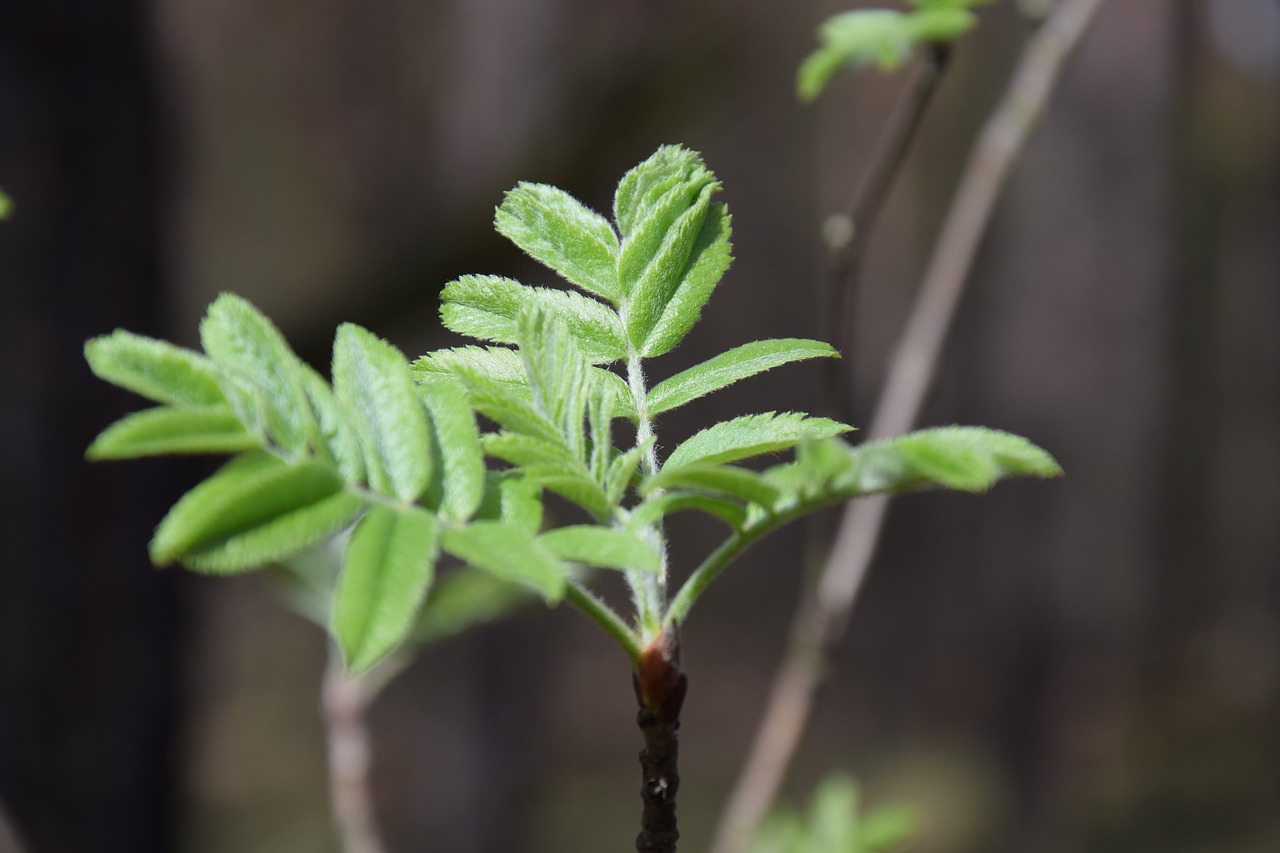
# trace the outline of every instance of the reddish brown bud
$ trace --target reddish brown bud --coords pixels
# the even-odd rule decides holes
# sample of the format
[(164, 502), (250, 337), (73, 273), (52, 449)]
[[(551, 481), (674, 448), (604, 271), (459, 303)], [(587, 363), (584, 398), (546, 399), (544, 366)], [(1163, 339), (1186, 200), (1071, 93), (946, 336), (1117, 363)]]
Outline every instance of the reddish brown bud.
[(684, 694), (684, 679), (680, 668), (679, 641), (673, 630), (668, 629), (650, 642), (642, 651), (636, 666), (636, 682), (637, 696), (642, 706), (662, 717), (678, 718)]

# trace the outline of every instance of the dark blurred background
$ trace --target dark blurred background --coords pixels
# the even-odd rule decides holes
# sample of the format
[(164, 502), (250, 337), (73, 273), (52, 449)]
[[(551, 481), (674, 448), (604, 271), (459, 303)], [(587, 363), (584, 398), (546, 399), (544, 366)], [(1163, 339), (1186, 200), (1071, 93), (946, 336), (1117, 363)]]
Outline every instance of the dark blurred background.
[[(658, 378), (748, 339), (819, 334), (820, 222), (844, 203), (903, 77), (843, 75), (814, 108), (797, 104), (791, 80), (820, 20), (844, 5), (753, 0), (328, 0), (0, 0), (0, 182), (17, 207), (0, 229), (0, 561), (0, 810), (34, 853), (332, 851), (317, 700), (324, 637), (278, 605), (260, 577), (218, 581), (151, 569), (144, 550), (153, 524), (208, 466), (179, 460), (86, 466), (81, 453), (97, 431), (138, 402), (91, 377), (80, 355), (84, 339), (120, 326), (194, 345), (202, 307), (221, 289), (244, 294), (277, 320), (303, 357), (324, 368), (337, 322), (360, 321), (414, 354), (450, 343), (435, 318), (439, 287), (462, 272), (495, 272), (551, 283), (491, 230), (492, 208), (519, 178), (556, 183), (603, 210), (621, 173), (663, 142), (702, 150), (734, 214), (736, 263), (689, 341), (657, 363)], [(786, 793), (797, 802), (831, 769), (856, 771), (872, 800), (912, 803), (926, 819), (918, 853), (1272, 853), (1280, 849), (1280, 52), (1278, 0), (1109, 0), (1001, 200), (924, 421), (978, 423), (1024, 433), (1059, 457), (1066, 480), (1004, 484), (986, 498), (937, 494), (901, 499)], [(595, 851), (628, 849), (638, 814), (634, 704), (625, 660), (577, 613), (537, 609), (430, 649), (373, 707), (376, 796), (391, 851)], [(703, 850), (746, 747), (786, 634), (804, 565), (803, 528), (768, 540), (719, 581), (687, 627), (681, 849)], [(1029, 29), (1013, 0), (1003, 0), (959, 47), (873, 241), (860, 307), (858, 422), (864, 422), (973, 133), (997, 99)], [(820, 406), (821, 368), (799, 365), (739, 386), (663, 420), (672, 440), (731, 412)], [(672, 526), (677, 566), (690, 566), (713, 544), (711, 532), (683, 519)]]

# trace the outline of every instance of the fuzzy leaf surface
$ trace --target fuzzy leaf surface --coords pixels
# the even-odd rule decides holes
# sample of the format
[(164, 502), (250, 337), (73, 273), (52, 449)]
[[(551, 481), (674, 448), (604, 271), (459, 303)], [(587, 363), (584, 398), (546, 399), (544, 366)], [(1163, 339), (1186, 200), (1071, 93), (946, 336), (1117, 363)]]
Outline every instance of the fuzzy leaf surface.
[(451, 282), (442, 291), (441, 317), (445, 326), (455, 332), (483, 340), (509, 344), (518, 343), (517, 317), (526, 306), (538, 306), (560, 317), (566, 324), (583, 352), (592, 363), (606, 363), (626, 358), (625, 336), (617, 314), (603, 303), (575, 292), (525, 286), (513, 280), (497, 276), (466, 275)]
[(345, 482), (356, 485), (364, 482), (364, 461), (359, 441), (354, 427), (346, 412), (339, 409), (331, 387), (315, 370), (304, 364), (302, 368), (302, 381), (320, 437), (317, 450), (321, 458), (335, 464)]
[(452, 383), (439, 381), (420, 384), (417, 390), (430, 415), (428, 421), (432, 436), (431, 446), (436, 455), (432, 466), (433, 476), (425, 501), (447, 520), (461, 523), (472, 517), (481, 501), (484, 492), (486, 468), (478, 427), (464, 391)]
[(230, 573), (251, 569), (295, 553), (344, 527), (364, 508), (363, 499), (344, 490), (341, 480), (325, 465), (311, 461), (289, 464), (267, 453), (255, 453), (236, 458), (182, 497), (161, 522), (150, 545), (151, 560), (161, 567), (178, 560), (195, 570), (213, 573)]
[(640, 223), (649, 218), (666, 193), (676, 186), (688, 182), (690, 178), (705, 167), (696, 152), (678, 145), (666, 145), (660, 147), (644, 161), (627, 172), (621, 180), (615, 194), (614, 213), (619, 231), (624, 239), (630, 238)]
[(633, 509), (630, 516), (630, 524), (643, 527), (653, 524), (668, 515), (687, 510), (697, 510), (711, 515), (721, 520), (734, 530), (741, 530), (747, 519), (747, 510), (741, 504), (731, 500), (701, 493), (680, 491), (669, 491), (658, 495), (649, 497)]
[(535, 408), (557, 428), (573, 458), (585, 462), (585, 419), (592, 386), (588, 363), (565, 324), (552, 313), (537, 307), (523, 309), (518, 319), (518, 335), (521, 355), (532, 393)]
[(593, 525), (570, 525), (552, 530), (542, 535), (537, 539), (559, 558), (592, 566), (625, 570), (633, 570), (656, 573), (662, 568), (660, 559), (651, 546), (639, 537), (623, 530)]
[(376, 491), (407, 503), (417, 500), (429, 485), (432, 473), (431, 438), (424, 409), (419, 401), (407, 363), (398, 349), (359, 326), (344, 324), (338, 330), (334, 344), (333, 367), (334, 394), (339, 406), (351, 419), (360, 443), (370, 486)]
[(501, 579), (523, 583), (538, 590), (549, 604), (557, 603), (563, 595), (568, 568), (528, 531), (502, 522), (476, 521), (463, 528), (449, 528), (444, 531), (443, 546), (446, 551), (476, 567), (490, 572)]
[(702, 309), (732, 261), (731, 230), (731, 218), (724, 204), (711, 204), (691, 252), (690, 259), (679, 285), (650, 330), (641, 347), (641, 353), (646, 357), (655, 357), (664, 354), (681, 341), (699, 319)]
[(706, 463), (729, 462), (786, 449), (808, 440), (819, 440), (850, 431), (850, 427), (825, 418), (810, 417), (800, 413), (791, 412), (778, 414), (771, 412), (762, 414), (744, 416), (718, 423), (693, 435), (674, 450), (662, 469), (673, 469), (698, 461)]
[(768, 482), (758, 473), (739, 467), (695, 462), (681, 466), (665, 468), (642, 485), (641, 493), (647, 495), (658, 489), (684, 488), (702, 490), (725, 495), (770, 508), (780, 495), (779, 490)]
[(213, 360), (248, 382), (257, 393), (265, 418), (267, 433), (275, 444), (295, 457), (303, 455), (316, 435), (309, 402), (303, 387), (301, 363), (273, 323), (245, 300), (232, 294), (223, 293), (212, 303), (200, 325), (201, 340), (205, 350)]
[(159, 407), (131, 413), (110, 426), (96, 438), (86, 452), (86, 458), (91, 460), (124, 459), (167, 454), (234, 453), (259, 447), (259, 439), (247, 432), (237, 417), (224, 407), (187, 408)]
[(349, 671), (355, 674), (364, 671), (397, 647), (407, 638), (433, 578), (438, 546), (438, 526), (435, 517), (418, 508), (399, 509), (375, 505), (357, 525), (348, 542), (334, 600), (332, 632), (338, 643)]
[(215, 365), (203, 355), (162, 341), (116, 329), (112, 334), (95, 338), (85, 344), (85, 356), (93, 373), (104, 380), (154, 401), (179, 406), (210, 407), (228, 404), (219, 384)]
[(1006, 432), (977, 427), (946, 427), (922, 430), (883, 441), (859, 446), (848, 451), (853, 465), (835, 476), (835, 485), (841, 489), (851, 485), (861, 492), (896, 492), (932, 485), (972, 492), (985, 491), (1001, 479), (1012, 476), (1056, 477), (1062, 474), (1060, 466), (1049, 454), (1026, 439)]
[(495, 223), (497, 230), (534, 258), (557, 272), (570, 282), (591, 293), (615, 303), (623, 297), (617, 281), (618, 237), (605, 219), (562, 190), (547, 185), (523, 182), (506, 195), (496, 214)]
[(652, 416), (673, 409), (739, 381), (788, 363), (820, 357), (838, 357), (838, 352), (828, 344), (819, 341), (800, 339), (778, 339), (758, 341), (736, 347), (673, 376), (654, 387), (647, 395), (648, 410)]

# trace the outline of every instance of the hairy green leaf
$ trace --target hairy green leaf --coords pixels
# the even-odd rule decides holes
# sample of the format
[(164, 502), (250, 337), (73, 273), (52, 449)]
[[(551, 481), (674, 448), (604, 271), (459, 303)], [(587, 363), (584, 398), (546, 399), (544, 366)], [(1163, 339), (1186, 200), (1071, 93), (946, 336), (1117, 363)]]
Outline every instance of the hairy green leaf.
[[(505, 347), (460, 347), (437, 351), (420, 357), (413, 365), (414, 377), (419, 381), (448, 378), (456, 379), (467, 386), (469, 377), (484, 376), (490, 381), (501, 383), (520, 393), (514, 395), (525, 402), (533, 400), (522, 358), (518, 350)], [(588, 371), (597, 386), (607, 386), (613, 389), (611, 416), (635, 419), (635, 414), (628, 385), (622, 377), (605, 368), (592, 366)]]
[(703, 172), (687, 186), (674, 188), (649, 217), (641, 222), (624, 244), (619, 261), (619, 280), (628, 293), (625, 317), (628, 337), (635, 345), (645, 342), (682, 281), (711, 206), (711, 198), (720, 187), (710, 172)]
[(449, 528), (444, 531), (443, 546), (446, 551), (478, 568), (486, 570), (505, 580), (520, 582), (537, 589), (548, 603), (557, 603), (563, 595), (568, 568), (530, 533), (522, 528), (500, 522), (476, 521), (463, 528)]
[(268, 434), (274, 443), (294, 457), (304, 455), (310, 443), (318, 443), (318, 431), (311, 416), (311, 408), (303, 387), (301, 363), (273, 323), (247, 301), (233, 294), (223, 293), (210, 306), (200, 325), (201, 340), (205, 350), (213, 360), (249, 383), (258, 392)]
[(491, 622), (534, 600), (527, 586), (502, 579), (488, 572), (469, 568), (450, 573), (438, 580), (420, 613), (412, 635), (415, 641), (423, 643), (437, 642), (475, 626)]
[(850, 427), (828, 419), (812, 417), (792, 412), (778, 414), (770, 412), (762, 414), (744, 416), (716, 424), (693, 435), (674, 450), (664, 465), (664, 470), (676, 468), (697, 461), (708, 463), (728, 462), (786, 449), (806, 440), (817, 440), (850, 431)]
[(648, 219), (665, 194), (677, 186), (687, 184), (694, 175), (705, 171), (705, 166), (697, 153), (679, 145), (667, 145), (661, 147), (640, 164), (628, 171), (621, 180), (615, 194), (614, 207), (615, 219), (623, 239), (630, 238), (640, 223)]
[(505, 431), (484, 435), (483, 446), (486, 453), (516, 466), (546, 466), (567, 471), (585, 473), (582, 463), (574, 458), (562, 442), (549, 442), (530, 436)]
[(747, 519), (747, 510), (740, 504), (731, 500), (705, 494), (680, 491), (668, 491), (648, 498), (631, 511), (629, 525), (641, 527), (652, 525), (662, 518), (680, 511), (695, 510), (710, 514), (723, 521), (733, 530), (741, 530)]
[(690, 259), (683, 277), (673, 296), (666, 305), (640, 348), (644, 357), (655, 357), (666, 353), (682, 340), (698, 320), (702, 309), (732, 261), (731, 230), (731, 218), (724, 204), (712, 204), (691, 252)]
[(620, 504), (628, 485), (635, 475), (640, 462), (644, 455), (654, 443), (654, 439), (651, 435), (644, 443), (631, 448), (613, 460), (606, 476), (604, 485), (607, 498), (610, 504), (616, 506)]
[(683, 488), (703, 490), (726, 495), (770, 508), (779, 497), (779, 490), (768, 482), (758, 473), (738, 467), (695, 462), (674, 468), (668, 467), (643, 483), (640, 490), (642, 495), (648, 495), (658, 489)]
[(295, 553), (344, 527), (363, 509), (363, 499), (345, 490), (337, 475), (322, 463), (307, 461), (291, 465), (267, 453), (256, 453), (236, 458), (182, 497), (161, 522), (150, 545), (151, 559), (162, 567), (178, 560), (198, 571), (226, 573), (248, 570)]
[(1004, 477), (1021, 475), (1052, 477), (1062, 474), (1060, 466), (1049, 454), (1022, 437), (999, 431), (976, 427), (953, 427), (922, 430), (883, 441), (861, 445), (849, 451), (854, 464), (836, 476), (833, 486), (840, 489), (853, 487), (861, 493), (896, 492), (932, 485), (973, 492), (985, 491)]
[(839, 357), (838, 352), (828, 344), (819, 341), (800, 339), (779, 339), (758, 341), (736, 347), (673, 376), (654, 387), (647, 395), (647, 406), (650, 414), (655, 415), (678, 407), (692, 400), (718, 390), (736, 382), (784, 364), (819, 357)]
[(374, 506), (356, 526), (347, 545), (334, 599), (332, 632), (340, 647), (348, 670), (354, 674), (364, 671), (401, 644), (409, 634), (433, 577), (438, 545), (438, 526), (435, 516), (416, 508), (400, 510), (385, 506)]
[(432, 434), (431, 446), (438, 456), (433, 465), (434, 475), (426, 497), (427, 504), (437, 510), (443, 518), (455, 522), (466, 522), (474, 513), (482, 500), (486, 469), (479, 433), (472, 410), (462, 389), (446, 381), (420, 383), (418, 391), (429, 413), (429, 424)]
[(559, 273), (570, 282), (616, 304), (623, 297), (617, 282), (617, 235), (605, 219), (562, 190), (547, 185), (522, 182), (507, 194), (495, 217), (496, 229), (534, 258)]
[(123, 459), (166, 454), (193, 453), (234, 453), (259, 447), (259, 438), (248, 433), (238, 419), (226, 407), (181, 408), (177, 407), (158, 407), (130, 414), (110, 426), (98, 436), (85, 453), (89, 460)]
[(518, 333), (521, 355), (532, 393), (534, 406), (541, 414), (555, 425), (574, 459), (585, 462), (585, 446), (584, 423), (592, 382), (588, 364), (566, 326), (557, 316), (539, 308), (531, 307), (523, 310), (518, 319)]
[(624, 332), (617, 314), (603, 303), (575, 292), (525, 286), (513, 280), (496, 276), (467, 275), (450, 282), (442, 292), (441, 318), (445, 326), (455, 332), (483, 340), (512, 344), (518, 341), (516, 318), (525, 306), (540, 306), (563, 320), (584, 354), (593, 363), (607, 363), (625, 358), (627, 351)]
[(431, 439), (425, 412), (417, 397), (408, 365), (399, 350), (361, 327), (344, 323), (338, 330), (334, 344), (333, 367), (334, 393), (339, 404), (351, 418), (360, 442), (370, 487), (407, 504), (416, 500), (427, 490), (432, 474)]
[(600, 520), (607, 520), (612, 514), (614, 505), (610, 503), (606, 494), (598, 483), (593, 480), (585, 469), (569, 470), (557, 465), (529, 465), (521, 469), (525, 477), (542, 487), (559, 495), (583, 508)]
[(85, 344), (85, 356), (93, 373), (106, 381), (157, 402), (181, 406), (208, 407), (227, 405), (227, 399), (219, 385), (216, 366), (203, 355), (165, 342), (117, 329), (110, 335), (94, 338)]
[(304, 364), (302, 368), (302, 381), (320, 437), (319, 445), (316, 449), (321, 459), (334, 463), (346, 483), (356, 485), (364, 482), (364, 462), (359, 440), (351, 420), (347, 413), (339, 408), (329, 385), (315, 370)]
[(591, 525), (572, 525), (554, 529), (542, 535), (537, 539), (559, 558), (597, 567), (650, 572), (659, 572), (661, 568), (661, 559), (649, 544), (639, 537), (623, 530)]
[(501, 521), (532, 534), (539, 532), (542, 520), (541, 488), (538, 484), (507, 471), (497, 472), (487, 472), (484, 498), (474, 517), (478, 520)]

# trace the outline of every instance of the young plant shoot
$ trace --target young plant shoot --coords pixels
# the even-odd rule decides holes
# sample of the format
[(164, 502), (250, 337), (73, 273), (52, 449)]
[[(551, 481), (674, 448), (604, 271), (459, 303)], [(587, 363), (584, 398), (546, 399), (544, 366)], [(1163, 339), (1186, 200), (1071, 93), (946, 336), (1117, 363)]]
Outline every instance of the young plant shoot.
[[(85, 355), (97, 376), (159, 403), (109, 426), (87, 450), (92, 460), (180, 453), (235, 454), (224, 467), (183, 496), (160, 523), (149, 549), (156, 565), (180, 563), (197, 572), (232, 575), (284, 560), (337, 534), (348, 535), (329, 610), (329, 630), (351, 673), (364, 672), (421, 631), (441, 630), (439, 617), (424, 629), (438, 561), (447, 554), (466, 566), (504, 583), (472, 586), (462, 595), (508, 597), (513, 582), (553, 605), (566, 601), (596, 622), (630, 660), (645, 742), (641, 851), (675, 850), (676, 732), (686, 689), (677, 632), (716, 577), (756, 540), (814, 509), (861, 496), (938, 487), (980, 492), (1009, 475), (1055, 476), (1060, 469), (1049, 455), (1020, 437), (972, 426), (931, 429), (855, 448), (839, 438), (850, 426), (797, 412), (752, 412), (715, 424), (681, 440), (657, 436), (659, 415), (739, 381), (791, 362), (837, 356), (829, 344), (783, 338), (745, 343), (649, 387), (645, 363), (669, 352), (689, 333), (731, 262), (730, 219), (714, 175), (693, 150), (667, 145), (626, 174), (617, 187), (611, 221), (553, 186), (522, 183), (506, 195), (495, 216), (497, 230), (576, 289), (533, 287), (495, 275), (465, 275), (443, 288), (443, 325), (482, 343), (425, 354), (411, 365), (397, 348), (355, 324), (337, 329), (330, 382), (300, 360), (270, 321), (241, 298), (226, 293), (214, 301), (200, 327), (203, 354), (121, 331), (88, 342)], [(662, 520), (675, 512), (699, 512), (725, 532), (722, 545), (692, 565), (669, 555)], [(592, 592), (582, 566), (621, 572), (631, 592), (633, 613), (618, 613)], [(545, 530), (540, 497), (548, 491), (581, 509), (580, 520)], [(738, 463), (787, 451), (795, 455), (759, 470)]]

